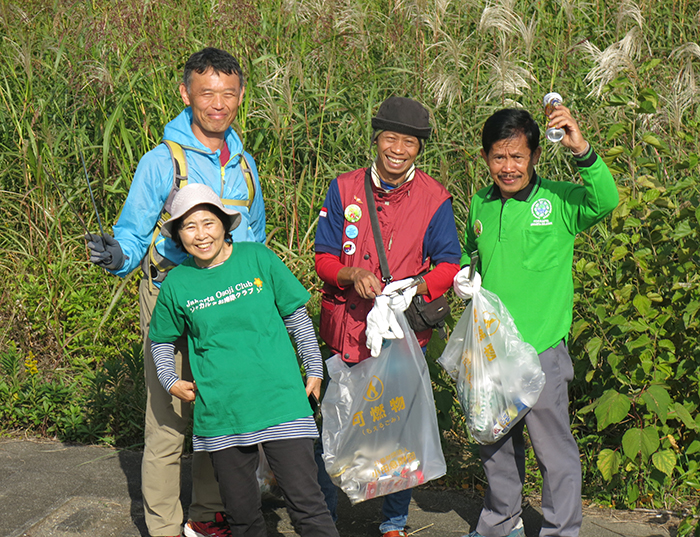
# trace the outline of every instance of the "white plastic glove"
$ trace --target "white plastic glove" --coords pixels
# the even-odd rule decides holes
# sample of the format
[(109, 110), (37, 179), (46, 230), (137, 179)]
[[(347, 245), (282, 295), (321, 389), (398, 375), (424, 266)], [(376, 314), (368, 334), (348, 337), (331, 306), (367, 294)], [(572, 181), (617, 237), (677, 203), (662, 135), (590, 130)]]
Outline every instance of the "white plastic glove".
[(390, 301), (389, 297), (384, 295), (378, 295), (375, 299), (374, 307), (368, 312), (366, 334), (367, 340), (366, 345), (373, 357), (379, 356), (382, 347), (383, 339), (400, 339), (404, 337), (403, 331), (399, 325), (394, 312), (391, 308), (389, 303)]
[(400, 311), (403, 312), (410, 306), (411, 302), (417, 291), (417, 283), (415, 278), (409, 278), (393, 282), (392, 282), (385, 286), (382, 293), (390, 298), (390, 308), (396, 312)]
[(458, 297), (464, 300), (470, 300), (475, 292), (478, 292), (481, 288), (481, 275), (476, 271), (472, 280), (469, 279), (469, 273), (470, 267), (467, 266), (459, 271), (456, 275), (453, 281), (453, 289)]

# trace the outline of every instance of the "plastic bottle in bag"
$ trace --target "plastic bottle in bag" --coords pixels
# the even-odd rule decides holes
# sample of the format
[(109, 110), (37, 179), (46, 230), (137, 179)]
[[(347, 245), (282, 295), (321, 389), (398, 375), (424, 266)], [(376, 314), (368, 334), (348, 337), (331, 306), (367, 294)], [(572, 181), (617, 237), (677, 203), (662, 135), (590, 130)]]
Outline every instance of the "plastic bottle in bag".
[(424, 482), (424, 478), (423, 473), (419, 470), (410, 470), (411, 466), (400, 472), (390, 475), (382, 476), (375, 481), (367, 483), (365, 495), (364, 499), (370, 499), (379, 496), (386, 495), (403, 490), (414, 487)]
[(474, 440), (481, 444), (488, 444), (498, 441), (517, 423), (536, 402), (545, 382), (536, 350), (522, 339), (512, 318), (505, 307), (496, 295), (483, 288), (472, 297), (473, 306), (467, 309), (457, 324), (439, 362), (456, 382), (457, 393), (466, 419), (466, 424)]
[(383, 472), (375, 459), (371, 459), (356, 452), (356, 458), (339, 474), (341, 486), (351, 502), (355, 503), (376, 497), (386, 495), (422, 484), (425, 480), (423, 473), (420, 469), (421, 462), (416, 458), (387, 472)]
[(521, 401), (516, 399), (507, 408), (497, 419), (493, 426), (492, 432), (494, 437), (497, 437), (517, 422), (516, 418), (522, 413), (526, 412), (530, 408)]
[(533, 369), (529, 371), (525, 371), (520, 379), (519, 385), (514, 386), (520, 395), (520, 401), (526, 406), (532, 408), (537, 401), (542, 388), (542, 376), (541, 369), (535, 370), (533, 366)]

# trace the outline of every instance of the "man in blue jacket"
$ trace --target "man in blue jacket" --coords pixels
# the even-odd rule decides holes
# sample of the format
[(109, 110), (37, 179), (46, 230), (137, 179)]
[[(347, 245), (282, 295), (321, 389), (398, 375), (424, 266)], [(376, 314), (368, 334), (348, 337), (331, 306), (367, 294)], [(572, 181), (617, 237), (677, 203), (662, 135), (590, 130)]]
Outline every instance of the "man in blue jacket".
[[(144, 368), (146, 373), (147, 399), (145, 426), (145, 443), (142, 467), (142, 490), (146, 521), (151, 537), (179, 536), (184, 514), (180, 502), (180, 461), (190, 414), (189, 405), (168, 394), (159, 384), (147, 337), (153, 308), (167, 270), (183, 261), (186, 256), (169, 240), (160, 235), (160, 219), (169, 208), (172, 193), (183, 185), (175, 175), (178, 145), (184, 152), (186, 171), (177, 167), (180, 176), (186, 176), (186, 182), (207, 184), (221, 197), (223, 204), (240, 212), (243, 221), (233, 232), (233, 241), (265, 241), (265, 210), (256, 167), (252, 157), (243, 150), (241, 139), (231, 127), (243, 98), (245, 89), (243, 73), (236, 59), (226, 52), (212, 47), (191, 55), (185, 66), (183, 81), (178, 89), (187, 108), (165, 126), (164, 139), (173, 149), (163, 143), (150, 151), (140, 160), (121, 214), (113, 229), (115, 237), (91, 234), (86, 237), (91, 252), (90, 261), (123, 278), (140, 265), (145, 275), (140, 284), (140, 323), (144, 341)], [(230, 536), (230, 530), (222, 514), (224, 510), (210, 460), (205, 453), (194, 455), (192, 501), (183, 534), (188, 537)], [(177, 375), (191, 380), (187, 356), (187, 343), (184, 339), (176, 344)]]

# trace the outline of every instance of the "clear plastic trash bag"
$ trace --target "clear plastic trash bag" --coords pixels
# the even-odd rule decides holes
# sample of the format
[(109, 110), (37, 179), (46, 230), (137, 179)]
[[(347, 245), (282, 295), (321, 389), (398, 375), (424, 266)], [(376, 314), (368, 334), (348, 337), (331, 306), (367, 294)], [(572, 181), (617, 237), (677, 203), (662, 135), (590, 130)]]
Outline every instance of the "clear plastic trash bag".
[(261, 494), (266, 494), (277, 495), (278, 489), (276, 479), (270, 467), (261, 444), (258, 444), (259, 458), (259, 463), (256, 471), (256, 475)]
[(441, 357), (438, 362), (456, 382), (458, 396), (470, 432), (475, 441), (481, 444), (491, 444), (503, 437), (527, 412), (536, 402), (544, 386), (545, 376), (541, 368), (537, 353), (531, 344), (524, 342), (510, 314), (497, 295), (481, 287), (473, 296), (453, 331)]
[(327, 471), (334, 483), (342, 489), (353, 504), (409, 488), (442, 476), (446, 473), (446, 465), (442, 451), (430, 378), (426, 361), (413, 331), (409, 328), (403, 313), (397, 313), (397, 319), (406, 336), (402, 339), (386, 341), (378, 358), (371, 357), (351, 367), (335, 355), (326, 361), (330, 379), (322, 404), (324, 461)]

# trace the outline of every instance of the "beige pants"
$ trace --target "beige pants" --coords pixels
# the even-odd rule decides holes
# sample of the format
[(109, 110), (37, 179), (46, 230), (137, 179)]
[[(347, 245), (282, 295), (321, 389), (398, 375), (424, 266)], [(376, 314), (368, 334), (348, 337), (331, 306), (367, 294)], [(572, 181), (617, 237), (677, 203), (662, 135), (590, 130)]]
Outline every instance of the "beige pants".
[[(151, 536), (179, 536), (183, 519), (183, 510), (180, 501), (180, 488), (181, 460), (185, 436), (191, 413), (190, 404), (183, 402), (166, 392), (159, 382), (151, 353), (148, 332), (153, 309), (158, 295), (157, 287), (151, 293), (147, 279), (142, 279), (139, 290), (140, 322), (144, 345), (144, 365), (147, 394), (142, 471), (142, 493), (147, 527)], [(224, 511), (210, 458), (207, 453), (200, 452), (193, 455), (192, 472), (192, 499), (188, 514), (189, 518), (196, 521), (214, 520), (216, 512)], [(176, 343), (176, 370), (179, 377), (190, 381), (192, 377), (187, 358), (187, 340), (182, 336)]]

